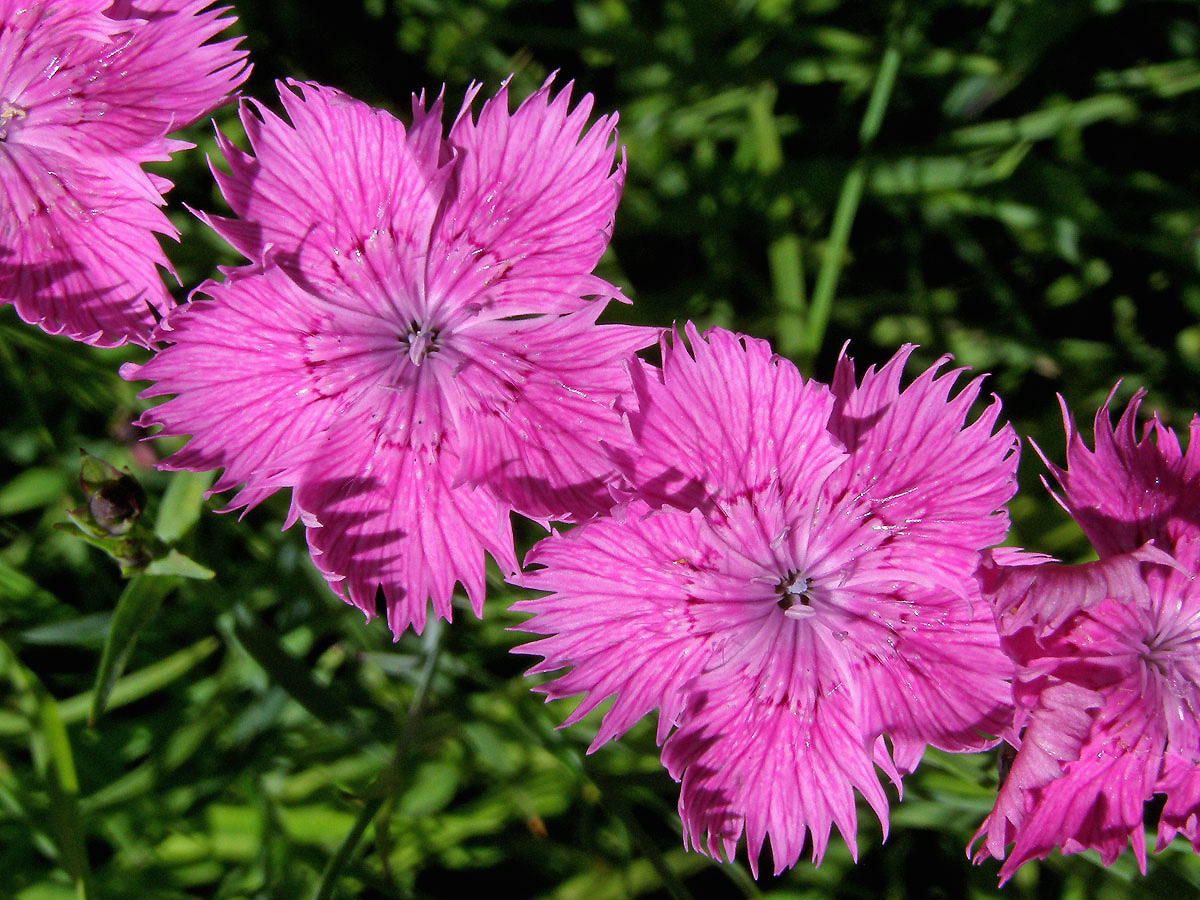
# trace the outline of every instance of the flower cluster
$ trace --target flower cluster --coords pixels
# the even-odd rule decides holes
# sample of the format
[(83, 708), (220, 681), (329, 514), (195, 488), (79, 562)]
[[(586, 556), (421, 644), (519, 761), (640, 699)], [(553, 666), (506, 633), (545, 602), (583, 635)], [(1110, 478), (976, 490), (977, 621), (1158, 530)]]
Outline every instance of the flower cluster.
[(1200, 578), (1200, 417), (1193, 420), (1186, 454), (1172, 431), (1154, 418), (1139, 441), (1135, 424), (1140, 394), (1128, 405), (1114, 430), (1106, 403), (1095, 417), (1094, 450), (1087, 448), (1066, 409), (1067, 467), (1049, 466), (1063, 491), (1058, 499), (1085, 532), (1100, 558), (1095, 562), (1068, 567), (1043, 559), (1007, 559), (1008, 565), (992, 563), (981, 573), (985, 592), (994, 607), (1004, 647), (1018, 666), (1013, 688), (1019, 749), (991, 816), (980, 829), (980, 856), (1006, 857), (1000, 875), (1005, 881), (1027, 860), (1044, 857), (1057, 845), (1065, 854), (1094, 848), (1108, 865), (1129, 845), (1145, 872), (1144, 807), (1156, 793), (1167, 797), (1158, 820), (1159, 851), (1179, 832), (1200, 852)]
[(244, 485), (233, 506), (251, 507), (282, 486), (293, 489), (290, 522), (303, 521), (314, 560), (332, 585), (370, 617), (381, 592), (393, 633), (424, 626), (430, 600), (436, 615), (449, 619), (454, 583), (462, 583), (477, 615), (483, 610), (485, 550), (508, 575), (517, 570), (509, 513), (574, 521), (608, 510), (622, 486), (608, 449), (627, 446), (617, 408), (628, 393), (622, 361), (653, 340), (654, 329), (595, 323), (618, 289), (591, 274), (608, 241), (625, 168), (616, 158), (613, 117), (601, 118), (585, 131), (591, 96), (571, 109), (569, 87), (554, 95), (549, 83), (510, 113), (505, 88), (472, 118), (469, 95), (447, 136), (442, 132), (442, 103), (415, 96), (411, 126), (335, 90), (310, 83), (279, 86), (288, 122), (255, 103), (243, 104), (241, 118), (253, 152), (219, 142), (230, 169), (215, 176), (237, 218), (207, 220), (251, 261), (166, 318), (155, 337), (170, 344), (127, 376), (155, 382), (145, 396), (174, 395), (142, 418), (165, 434), (193, 436), (165, 465), (173, 469), (225, 469), (214, 490)]
[(795, 863), (810, 832), (813, 860), (820, 861), (834, 824), (855, 853), (857, 789), (886, 827), (888, 802), (874, 769), (877, 765), (895, 784), (916, 766), (927, 743), (957, 752), (989, 747), (1010, 718), (1009, 664), (973, 576), (983, 548), (1001, 541), (1008, 527), (1004, 505), (1015, 491), (1016, 439), (1010, 426), (997, 427), (997, 400), (969, 425), (964, 420), (980, 389), (977, 379), (951, 397), (961, 369), (939, 374), (945, 358), (901, 391), (900, 376), (911, 346), (857, 383), (851, 360), (841, 357), (831, 386), (804, 380), (792, 364), (773, 355), (767, 344), (717, 329), (702, 337), (689, 325), (690, 353), (680, 340), (663, 342), (663, 370), (633, 367), (638, 406), (627, 417), (635, 448), (622, 465), (636, 495), (619, 514), (541, 541), (525, 561), (541, 566), (516, 581), (551, 594), (515, 606), (534, 615), (522, 628), (548, 637), (520, 649), (545, 657), (533, 671), (572, 669), (539, 689), (553, 698), (585, 693), (572, 722), (615, 694), (593, 746), (624, 732), (640, 717), (657, 708), (664, 764), (682, 782), (680, 805), (687, 840), (697, 848), (731, 857), (744, 831), (753, 868), (769, 835), (776, 873)]
[(143, 163), (168, 159), (172, 152), (191, 145), (166, 137), (224, 103), (249, 73), (236, 39), (206, 43), (233, 22), (205, 0), (0, 0), (0, 303), (12, 303), (22, 318), (52, 333), (106, 347), (130, 341), (147, 345), (157, 318), (173, 304), (157, 268), (171, 269), (154, 234), (178, 235), (160, 208), (170, 181), (142, 170)]
[[(829, 385), (806, 379), (764, 342), (720, 329), (678, 333), (597, 322), (621, 290), (593, 273), (609, 242), (625, 172), (612, 115), (590, 123), (591, 95), (572, 106), (570, 85), (554, 93), (552, 79), (511, 112), (505, 86), (474, 115), (475, 86), (446, 131), (441, 97), (414, 96), (409, 124), (321, 84), (286, 82), (278, 87), (283, 116), (250, 99), (239, 108), (249, 151), (219, 132), (215, 180), (234, 215), (197, 215), (247, 259), (175, 307), (158, 272), (170, 268), (155, 235), (177, 235), (160, 209), (169, 182), (142, 169), (185, 145), (166, 136), (226, 101), (249, 74), (236, 40), (213, 41), (233, 20), (202, 0), (0, 0), (0, 301), (49, 332), (100, 345), (140, 342), (156, 352), (124, 375), (152, 382), (143, 397), (169, 397), (139, 423), (189, 440), (162, 464), (167, 469), (224, 469), (213, 491), (240, 488), (230, 507), (250, 508), (282, 488), (292, 491), (287, 525), (302, 521), (313, 560), (333, 589), (371, 618), (381, 600), (394, 635), (450, 614), (457, 584), (482, 615), (488, 554), (511, 583), (543, 593), (515, 604), (535, 640), (516, 649), (542, 658), (531, 672), (557, 674), (537, 688), (551, 699), (583, 695), (567, 725), (607, 702), (593, 750), (655, 711), (664, 767), (678, 780), (685, 843), (732, 859), (743, 836), (753, 872), (769, 840), (775, 873), (795, 864), (807, 843), (819, 863), (835, 827), (856, 856), (858, 795), (888, 829), (889, 802), (880, 772), (899, 790), (927, 747), (972, 753), (1006, 740), (1019, 749), (977, 838), (977, 858), (998, 857), (1002, 881), (1028, 860), (1094, 848), (1107, 865), (1130, 844), (1144, 872), (1146, 803), (1159, 793), (1158, 850), (1180, 834), (1200, 849), (1200, 418), (1193, 420), (1188, 451), (1157, 418), (1137, 437), (1138, 395), (1113, 427), (1106, 402), (1088, 448), (1065, 408), (1067, 466), (1049, 465), (1063, 505), (1092, 541), (1098, 560), (1073, 567), (1027, 551), (1003, 550), (1019, 446), (994, 397), (973, 414), (982, 386), (942, 359), (902, 387), (911, 345), (860, 377), (843, 351)], [(518, 565), (510, 514), (576, 524), (539, 542)], [(659, 339), (661, 368), (635, 355)]]

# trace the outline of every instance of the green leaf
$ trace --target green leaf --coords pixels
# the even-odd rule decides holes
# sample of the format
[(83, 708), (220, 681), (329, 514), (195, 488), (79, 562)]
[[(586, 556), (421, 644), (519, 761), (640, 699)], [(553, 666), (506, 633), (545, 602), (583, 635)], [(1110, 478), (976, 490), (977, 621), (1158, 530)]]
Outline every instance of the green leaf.
[(164, 543), (173, 544), (186, 535), (195, 525), (203, 511), (204, 495), (213, 482), (215, 472), (194, 473), (181, 470), (173, 475), (164, 494), (156, 517), (155, 532)]
[(69, 479), (61, 470), (45, 468), (36, 468), (27, 470), (18, 475), (0, 489), (0, 515), (12, 515), (47, 506), (58, 500), (67, 489)]
[(249, 610), (240, 605), (235, 607), (236, 623), (232, 629), (233, 635), (244, 650), (267, 674), (273, 683), (284, 689), (291, 697), (318, 720), (329, 724), (346, 721), (346, 703), (338, 699), (330, 689), (322, 686), (313, 679), (309, 666), (285, 650), (279, 642), (277, 635), (260, 624)]
[(173, 576), (198, 580), (211, 580), (215, 575), (214, 571), (198, 563), (176, 550), (170, 549), (164, 557), (152, 561), (145, 570), (146, 574), (152, 576)]
[(179, 584), (179, 578), (148, 575), (137, 575), (128, 582), (116, 605), (96, 677), (88, 723), (93, 724), (102, 714), (114, 684), (121, 675), (141, 631), (158, 610), (166, 596)]

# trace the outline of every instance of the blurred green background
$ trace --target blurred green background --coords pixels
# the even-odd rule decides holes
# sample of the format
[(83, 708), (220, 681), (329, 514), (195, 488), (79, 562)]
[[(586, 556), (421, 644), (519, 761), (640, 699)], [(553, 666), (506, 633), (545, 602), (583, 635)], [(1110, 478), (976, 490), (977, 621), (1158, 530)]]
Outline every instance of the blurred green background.
[[(887, 844), (864, 808), (857, 867), (837, 840), (819, 870), (804, 861), (782, 877), (751, 881), (744, 859), (727, 866), (681, 850), (674, 786), (645, 727), (585, 758), (595, 720), (555, 732), (569, 705), (544, 705), (529, 690), (507, 606), (515, 593), (493, 579), (484, 623), (460, 604), (455, 623), (398, 640), (331, 596), (309, 562), (300, 531), (280, 532), (287, 501), (279, 496), (239, 520), (201, 498), (207, 476), (158, 474), (146, 465), (170, 448), (135, 443), (136, 387), (120, 381), (116, 366), (139, 351), (96, 351), (43, 335), (0, 310), (0, 389), (8, 399), (0, 424), (0, 898), (446, 898), (499, 889), (541, 898), (1104, 898), (1200, 896), (1200, 861), (1177, 841), (1140, 877), (1128, 854), (1106, 871), (1092, 854), (1029, 865), (1001, 892), (994, 861), (972, 868), (963, 848), (995, 796), (995, 757), (930, 753), (894, 808)], [(814, 377), (827, 378), (844, 341), (861, 365), (884, 362), (904, 340), (921, 344), (912, 372), (946, 352), (990, 376), (1016, 428), (1061, 461), (1058, 392), (1085, 424), (1118, 379), (1120, 401), (1145, 386), (1148, 408), (1183, 430), (1200, 404), (1200, 6), (1192, 0), (939, 0), (923, 3), (822, 0), (714, 2), (368, 0), (361, 5), (246, 0), (235, 5), (256, 69), (245, 91), (273, 103), (275, 78), (314, 78), (406, 115), (410, 91), (445, 87), (451, 109), (474, 78), (490, 93), (509, 72), (522, 98), (555, 69), (620, 117), (630, 174), (604, 273), (636, 299), (609, 319), (661, 325), (692, 319), (770, 338)], [(134, 471), (146, 486), (155, 530), (203, 568), (126, 582), (110, 559), (58, 525), (80, 503), (79, 448)], [(177, 183), (171, 214), (184, 240), (167, 248), (187, 289), (236, 258), (181, 207), (222, 208), (202, 161), (214, 149), (210, 128), (195, 127), (197, 148), (160, 169)], [(1038, 483), (1043, 466), (1026, 448), (1011, 541), (1073, 560), (1086, 557), (1087, 543)], [(98, 673), (109, 709), (89, 725)], [(103, 654), (109, 629), (124, 637)]]

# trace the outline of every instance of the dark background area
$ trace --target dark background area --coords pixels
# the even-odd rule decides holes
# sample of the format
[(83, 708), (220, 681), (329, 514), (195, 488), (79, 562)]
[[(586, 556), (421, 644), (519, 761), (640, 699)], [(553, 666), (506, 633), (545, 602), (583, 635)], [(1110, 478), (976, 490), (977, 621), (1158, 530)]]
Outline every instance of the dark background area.
[[(820, 869), (803, 861), (782, 877), (751, 880), (744, 859), (725, 866), (681, 850), (675, 786), (660, 766), (649, 725), (585, 758), (596, 719), (556, 732), (570, 704), (545, 705), (529, 691), (507, 607), (516, 592), (494, 581), (483, 623), (459, 605), (454, 624), (398, 640), (328, 594), (296, 530), (281, 533), (287, 498), (278, 496), (241, 519), (213, 514), (222, 499), (201, 500), (205, 476), (158, 474), (130, 422), (142, 404), (116, 368), (141, 350), (98, 351), (43, 336), (5, 309), (0, 317), (0, 378), (8, 406), (0, 420), (0, 896), (32, 900), (115, 898), (453, 897), (497, 889), (544, 898), (1055, 898), (1188, 897), (1200, 895), (1200, 863), (1180, 841), (1153, 858), (1143, 879), (1128, 853), (1108, 870), (1091, 854), (1027, 866), (1001, 891), (994, 861), (972, 868), (963, 849), (995, 797), (995, 757), (930, 753), (893, 808), (888, 842), (863, 807), (858, 866), (836, 838)], [(243, 91), (277, 107), (275, 80), (288, 77), (328, 83), (406, 118), (412, 91), (443, 89), (452, 112), (473, 79), (490, 95), (509, 74), (519, 100), (551, 74), (595, 96), (597, 112), (618, 111), (630, 171), (604, 273), (635, 300), (608, 319), (665, 326), (690, 320), (766, 337), (816, 378), (828, 378), (844, 341), (861, 366), (886, 361), (903, 341), (921, 344), (911, 374), (947, 353), (989, 377), (1016, 428), (1061, 462), (1060, 393), (1084, 427), (1117, 382), (1117, 405), (1143, 387), (1150, 410), (1184, 433), (1200, 401), (1200, 6), (1190, 0), (949, 0), (909, 4), (863, 0), (712, 2), (373, 0), (360, 5), (264, 0), (234, 4), (256, 69)], [(87, 725), (88, 695), (124, 584), (111, 561), (57, 524), (80, 502), (78, 447), (135, 472), (150, 492), (150, 516), (216, 578), (181, 582), (147, 621), (103, 718)], [(192, 128), (196, 148), (160, 168), (178, 186), (168, 199), (183, 242), (167, 247), (186, 291), (237, 258), (182, 208), (223, 209), (204, 164), (212, 128)], [(1044, 468), (1027, 446), (1010, 542), (1078, 561), (1088, 544), (1039, 483)], [(239, 133), (230, 107), (216, 116), (225, 133)]]

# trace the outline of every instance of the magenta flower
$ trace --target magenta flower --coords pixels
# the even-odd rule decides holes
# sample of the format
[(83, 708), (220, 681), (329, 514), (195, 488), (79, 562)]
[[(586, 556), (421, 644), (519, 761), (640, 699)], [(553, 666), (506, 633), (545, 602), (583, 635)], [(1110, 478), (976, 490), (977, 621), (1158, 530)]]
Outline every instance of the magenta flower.
[(991, 814), (975, 837), (985, 837), (976, 858), (1006, 858), (999, 872), (1004, 882), (1026, 861), (1045, 857), (1056, 846), (1065, 854), (1095, 848), (1107, 866), (1131, 843), (1141, 870), (1145, 870), (1144, 805), (1156, 794), (1167, 795), (1158, 826), (1158, 851), (1180, 832), (1200, 851), (1200, 581), (1197, 577), (1200, 481), (1200, 418), (1193, 419), (1188, 453), (1184, 454), (1174, 433), (1154, 418), (1138, 441), (1135, 424), (1141, 394), (1131, 402), (1113, 430), (1106, 401), (1095, 419), (1095, 451), (1085, 445), (1064, 407), (1067, 436), (1067, 469), (1048, 464), (1062, 488), (1060, 501), (1089, 536), (1101, 559), (1075, 567), (1033, 559), (1032, 564), (987, 566), (983, 574), (985, 594), (995, 608), (1003, 646), (1018, 666), (1014, 689), (1019, 750)]
[(178, 235), (160, 208), (170, 181), (143, 171), (142, 163), (168, 159), (171, 152), (191, 145), (165, 137), (224, 103), (249, 72), (236, 40), (205, 43), (234, 22), (208, 0), (69, 0), (0, 0), (0, 303), (12, 303), (21, 317), (51, 333), (106, 347), (130, 341), (147, 344), (157, 318), (172, 302), (157, 267), (170, 268), (154, 234)]
[(215, 227), (257, 264), (235, 271), (165, 319), (160, 337), (173, 343), (128, 376), (156, 381), (145, 396), (176, 395), (146, 413), (141, 423), (193, 439), (166, 462), (171, 469), (225, 469), (214, 490), (245, 484), (232, 505), (252, 506), (282, 486), (293, 488), (291, 521), (304, 520), (313, 559), (334, 588), (371, 617), (381, 591), (392, 631), (423, 627), (430, 599), (437, 616), (450, 618), (453, 586), (460, 581), (479, 615), (484, 597), (484, 550), (508, 573), (516, 569), (509, 511), (537, 518), (585, 518), (611, 507), (616, 473), (603, 445), (626, 445), (616, 405), (629, 391), (622, 360), (654, 339), (654, 330), (594, 323), (617, 289), (590, 274), (608, 242), (625, 166), (615, 165), (615, 118), (604, 117), (584, 133), (591, 97), (570, 110), (568, 88), (552, 98), (549, 83), (510, 114), (505, 89), (485, 104), (476, 123), (466, 107), (443, 139), (440, 99), (428, 110), (414, 97), (412, 127), (329, 88), (304, 83), (280, 90), (291, 125), (256, 104), (241, 110), (253, 155), (221, 143), (232, 171), (217, 176), (238, 220), (214, 220)]
[(888, 802), (874, 769), (878, 765), (899, 788), (900, 774), (915, 768), (927, 743), (956, 752), (987, 747), (1011, 714), (1007, 662), (974, 578), (980, 550), (1003, 539), (1007, 529), (1006, 502), (1015, 491), (1016, 441), (1009, 425), (996, 430), (998, 400), (967, 426), (964, 417), (979, 394), (979, 379), (950, 397), (961, 369), (939, 376), (945, 358), (901, 392), (899, 380), (911, 346), (856, 384), (852, 361), (840, 358), (832, 388), (807, 380), (762, 342), (715, 329), (701, 338), (689, 324), (690, 354), (679, 340), (663, 342), (664, 369), (634, 369), (638, 408), (628, 416), (637, 447), (624, 457), (625, 471), (641, 494), (618, 517), (597, 520), (536, 544), (525, 562), (542, 565), (516, 582), (551, 594), (514, 605), (534, 615), (521, 628), (546, 637), (519, 649), (545, 657), (532, 671), (571, 670), (539, 688), (553, 698), (585, 693), (569, 725), (614, 695), (592, 748), (622, 733), (656, 707), (665, 767), (682, 782), (679, 808), (689, 846), (731, 859), (744, 831), (753, 868), (769, 835), (776, 874), (797, 861), (809, 831), (814, 862), (822, 859), (833, 824), (856, 852), (855, 789), (864, 796), (886, 828)]

